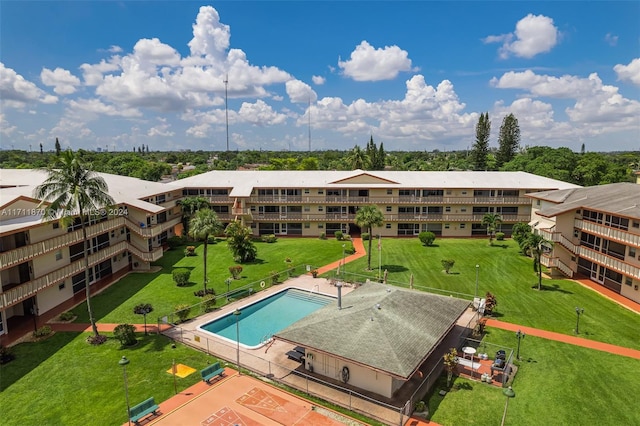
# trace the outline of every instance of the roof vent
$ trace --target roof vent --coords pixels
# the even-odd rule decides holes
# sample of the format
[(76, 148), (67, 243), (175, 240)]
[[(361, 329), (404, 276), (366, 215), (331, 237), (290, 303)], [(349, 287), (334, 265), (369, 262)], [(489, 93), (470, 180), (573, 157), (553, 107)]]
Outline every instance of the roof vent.
[(374, 306), (379, 310), (381, 309), (381, 305), (379, 303)]

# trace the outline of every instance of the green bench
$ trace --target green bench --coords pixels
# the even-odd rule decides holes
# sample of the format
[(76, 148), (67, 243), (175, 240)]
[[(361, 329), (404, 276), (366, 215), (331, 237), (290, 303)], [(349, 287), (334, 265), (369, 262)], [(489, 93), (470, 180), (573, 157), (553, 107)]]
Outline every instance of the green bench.
[(209, 383), (211, 379), (215, 378), (216, 376), (223, 377), (224, 375), (224, 368), (221, 368), (220, 364), (221, 363), (217, 362), (201, 370), (202, 381)]
[(153, 413), (155, 415), (157, 410), (160, 408), (155, 402), (153, 397), (151, 397), (146, 400), (134, 406), (129, 409), (129, 416), (130, 420), (136, 424), (143, 418), (148, 415)]
[(231, 291), (227, 294), (227, 299), (232, 298), (237, 298), (242, 297), (246, 295), (251, 295), (253, 292), (253, 288), (249, 288), (239, 289)]

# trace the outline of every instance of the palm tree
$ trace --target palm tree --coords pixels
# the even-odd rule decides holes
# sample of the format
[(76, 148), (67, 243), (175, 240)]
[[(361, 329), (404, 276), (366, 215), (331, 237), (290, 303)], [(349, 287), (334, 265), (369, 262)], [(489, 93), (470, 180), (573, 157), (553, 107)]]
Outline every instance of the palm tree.
[(89, 263), (90, 241), (87, 237), (86, 224), (88, 218), (98, 213), (101, 208), (114, 204), (114, 200), (108, 193), (108, 187), (103, 178), (93, 171), (90, 164), (85, 165), (73, 151), (67, 150), (55, 159), (55, 163), (46, 169), (48, 176), (46, 180), (34, 189), (34, 197), (41, 200), (40, 206), (48, 204), (42, 221), (60, 219), (65, 227), (73, 223), (75, 217), (79, 217), (84, 241), (85, 285), (87, 309), (93, 332), (95, 337), (99, 336), (92, 310), (90, 299), (90, 286)]
[(384, 215), (376, 205), (368, 205), (358, 210), (355, 217), (355, 223), (363, 229), (366, 229), (369, 234), (368, 263), (367, 269), (371, 271), (371, 253), (373, 236), (372, 231), (373, 226), (381, 226), (384, 221)]
[(526, 240), (531, 232), (531, 226), (526, 223), (520, 222), (513, 225), (512, 232), (512, 239), (518, 243), (521, 250), (524, 254), (523, 245), (524, 241)]
[(350, 152), (347, 156), (346, 160), (351, 168), (354, 170), (357, 169), (366, 169), (368, 164), (368, 158), (365, 151), (360, 148), (361, 147), (356, 145)]
[(490, 213), (486, 213), (483, 217), (482, 221), (482, 225), (486, 226), (488, 235), (489, 235), (489, 239), (490, 245), (493, 245), (493, 239), (495, 235), (495, 232), (499, 224), (502, 222), (499, 214)]
[(219, 234), (222, 230), (222, 225), (214, 211), (208, 208), (200, 208), (189, 222), (189, 235), (196, 239), (204, 239), (204, 252), (203, 256), (204, 268), (204, 277), (203, 281), (204, 287), (204, 293), (206, 296), (207, 290), (207, 284), (208, 280), (207, 275), (207, 249), (209, 236)]
[(186, 235), (188, 233), (189, 221), (198, 210), (202, 208), (208, 208), (210, 204), (206, 197), (199, 196), (191, 196), (177, 201), (177, 204), (181, 206), (182, 210), (183, 235)]
[(234, 260), (238, 263), (251, 262), (257, 258), (257, 249), (252, 240), (253, 236), (251, 228), (244, 226), (241, 222), (237, 220), (228, 224), (224, 232), (227, 237), (227, 242), (229, 250), (233, 252)]
[(534, 271), (538, 273), (538, 290), (541, 290), (542, 286), (542, 270), (541, 257), (546, 248), (553, 246), (553, 242), (546, 239), (540, 234), (530, 233), (524, 241), (522, 247), (524, 252), (533, 256), (534, 260), (533, 267), (534, 265)]

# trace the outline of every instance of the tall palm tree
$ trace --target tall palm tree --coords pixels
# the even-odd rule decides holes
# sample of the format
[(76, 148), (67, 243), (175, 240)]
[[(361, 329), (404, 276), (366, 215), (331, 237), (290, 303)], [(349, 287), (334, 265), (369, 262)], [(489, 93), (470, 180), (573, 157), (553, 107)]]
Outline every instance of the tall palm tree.
[(64, 227), (73, 223), (75, 217), (79, 217), (84, 241), (85, 279), (85, 287), (87, 308), (93, 332), (95, 337), (99, 336), (92, 310), (90, 298), (90, 285), (89, 262), (90, 242), (87, 237), (86, 222), (89, 217), (97, 214), (101, 208), (114, 204), (114, 200), (108, 193), (108, 187), (104, 179), (95, 172), (90, 164), (84, 164), (78, 156), (70, 149), (57, 156), (54, 163), (46, 169), (48, 176), (45, 181), (34, 189), (34, 197), (41, 200), (40, 206), (48, 204), (42, 221), (60, 219)]
[(533, 267), (535, 272), (538, 274), (538, 290), (541, 290), (542, 286), (542, 270), (541, 257), (545, 250), (553, 245), (553, 242), (546, 239), (541, 234), (530, 233), (523, 242), (523, 251), (530, 254), (534, 259)]
[(214, 211), (208, 208), (200, 208), (189, 222), (189, 235), (194, 238), (204, 240), (204, 253), (203, 257), (204, 265), (204, 293), (206, 296), (208, 279), (207, 276), (207, 249), (209, 236), (219, 234), (222, 230), (222, 225)]
[(366, 169), (369, 163), (367, 155), (365, 151), (360, 148), (357, 144), (350, 152), (347, 156), (346, 160), (349, 165), (353, 170), (358, 169)]
[(368, 263), (367, 263), (369, 271), (371, 268), (371, 258), (372, 242), (373, 238), (372, 231), (373, 226), (381, 226), (384, 221), (384, 215), (376, 205), (369, 205), (363, 207), (357, 211), (355, 218), (355, 223), (363, 229), (366, 229), (369, 234)]
[(177, 201), (177, 204), (181, 206), (182, 212), (183, 235), (186, 235), (188, 233), (189, 221), (199, 209), (204, 208), (208, 208), (210, 205), (208, 199), (204, 197), (200, 196), (190, 196)]
[(493, 245), (493, 239), (495, 235), (496, 230), (498, 226), (502, 221), (499, 214), (490, 213), (486, 213), (483, 217), (482, 221), (482, 225), (486, 226), (488, 235), (489, 235), (489, 239), (490, 245)]

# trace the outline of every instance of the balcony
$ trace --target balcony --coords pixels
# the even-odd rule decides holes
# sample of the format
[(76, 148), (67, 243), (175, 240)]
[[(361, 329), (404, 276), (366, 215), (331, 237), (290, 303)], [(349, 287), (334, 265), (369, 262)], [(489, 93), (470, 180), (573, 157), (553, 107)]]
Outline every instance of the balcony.
[[(32, 296), (38, 292), (50, 286), (59, 284), (64, 280), (73, 276), (85, 269), (85, 260), (81, 259), (54, 271), (0, 293), (0, 310), (16, 304)], [(161, 247), (156, 248), (151, 252), (145, 252), (124, 241), (109, 246), (98, 252), (91, 254), (88, 258), (90, 268), (104, 261), (125, 251), (129, 251), (135, 256), (144, 261), (150, 262), (158, 260), (162, 257), (163, 252)]]
[[(53, 251), (58, 250), (83, 240), (82, 230), (79, 229), (74, 231), (45, 240), (5, 252), (0, 255), (0, 269), (7, 269), (15, 265)], [(125, 217), (116, 217), (93, 225), (86, 228), (88, 238), (96, 236), (119, 228), (125, 225)]]
[(160, 224), (148, 226), (146, 224), (140, 225), (127, 218), (126, 223), (127, 227), (133, 232), (142, 237), (146, 239), (156, 237), (168, 230), (181, 223), (181, 216), (177, 216), (169, 219), (165, 222)]
[(575, 227), (577, 228), (598, 236), (627, 245), (635, 246), (640, 248), (640, 235), (634, 234), (618, 229), (608, 227), (580, 219), (576, 219), (574, 223)]
[(586, 259), (604, 266), (610, 269), (625, 275), (630, 276), (636, 279), (640, 279), (640, 268), (630, 265), (612, 257), (594, 250), (587, 247), (580, 246), (577, 254)]

